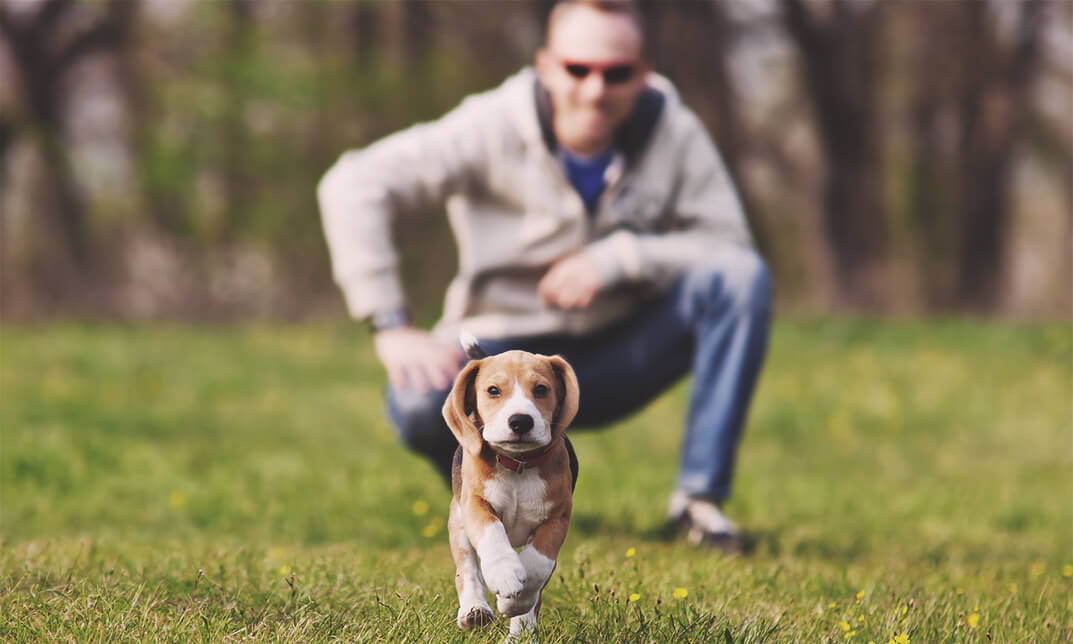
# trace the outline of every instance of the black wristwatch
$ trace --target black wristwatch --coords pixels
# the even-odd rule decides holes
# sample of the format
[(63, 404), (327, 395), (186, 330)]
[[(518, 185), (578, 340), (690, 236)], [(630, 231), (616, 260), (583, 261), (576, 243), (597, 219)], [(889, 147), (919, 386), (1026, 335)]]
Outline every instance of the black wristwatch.
[(409, 314), (405, 309), (398, 309), (396, 310), (382, 311), (373, 314), (370, 318), (370, 323), (373, 330), (375, 332), (411, 325), (411, 320)]

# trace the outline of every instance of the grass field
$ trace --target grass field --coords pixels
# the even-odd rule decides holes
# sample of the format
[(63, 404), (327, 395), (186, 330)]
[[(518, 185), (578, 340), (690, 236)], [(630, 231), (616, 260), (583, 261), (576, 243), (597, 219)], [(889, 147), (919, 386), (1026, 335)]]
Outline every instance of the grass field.
[[(686, 382), (641, 414), (606, 432), (573, 434), (581, 464), (572, 529), (545, 597), (540, 632), (543, 642), (1073, 642), (1073, 344), (1069, 324), (1022, 326), (963, 322), (783, 321), (778, 324), (742, 448), (730, 514), (758, 538), (751, 556), (723, 557), (659, 535), (667, 497), (674, 476)], [(0, 330), (0, 641), (282, 640), (286, 641), (489, 642), (504, 638), (505, 621), (468, 635), (454, 627), (456, 604), (445, 527), (448, 494), (430, 468), (398, 447), (381, 413), (381, 375), (365, 333), (350, 326), (213, 328), (165, 326), (64, 325)]]

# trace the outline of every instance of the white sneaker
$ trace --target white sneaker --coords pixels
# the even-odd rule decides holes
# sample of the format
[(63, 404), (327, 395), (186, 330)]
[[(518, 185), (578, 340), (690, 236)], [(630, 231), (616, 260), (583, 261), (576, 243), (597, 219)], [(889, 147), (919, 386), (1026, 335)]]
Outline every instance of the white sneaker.
[(685, 531), (688, 541), (696, 545), (706, 545), (729, 552), (740, 552), (746, 549), (747, 543), (737, 526), (725, 516), (717, 505), (705, 499), (692, 498), (682, 490), (676, 490), (670, 497), (668, 512), (668, 525), (675, 531)]

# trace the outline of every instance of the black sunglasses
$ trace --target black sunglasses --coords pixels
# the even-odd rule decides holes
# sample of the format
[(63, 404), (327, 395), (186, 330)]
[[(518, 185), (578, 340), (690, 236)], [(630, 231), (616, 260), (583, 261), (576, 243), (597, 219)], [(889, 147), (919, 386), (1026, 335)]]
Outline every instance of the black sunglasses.
[(611, 85), (624, 84), (632, 79), (637, 70), (637, 63), (622, 63), (602, 64), (584, 63), (569, 61), (561, 61), (565, 70), (573, 77), (579, 80), (586, 78), (591, 72), (596, 71), (602, 72), (605, 83)]

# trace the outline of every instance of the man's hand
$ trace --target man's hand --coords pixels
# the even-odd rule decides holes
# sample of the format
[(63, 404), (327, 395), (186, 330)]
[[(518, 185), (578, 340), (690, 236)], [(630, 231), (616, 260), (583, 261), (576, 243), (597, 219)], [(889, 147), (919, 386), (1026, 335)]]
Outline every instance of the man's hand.
[(437, 339), (429, 333), (411, 326), (403, 326), (379, 331), (374, 334), (374, 342), (377, 355), (387, 371), (392, 386), (397, 389), (411, 388), (425, 393), (431, 389), (444, 390), (450, 387), (459, 370), (463, 356), (460, 348)]
[(538, 285), (538, 292), (546, 304), (564, 309), (584, 309), (589, 305), (597, 294), (604, 286), (603, 280), (590, 259), (582, 253), (576, 253), (558, 260), (547, 272)]

